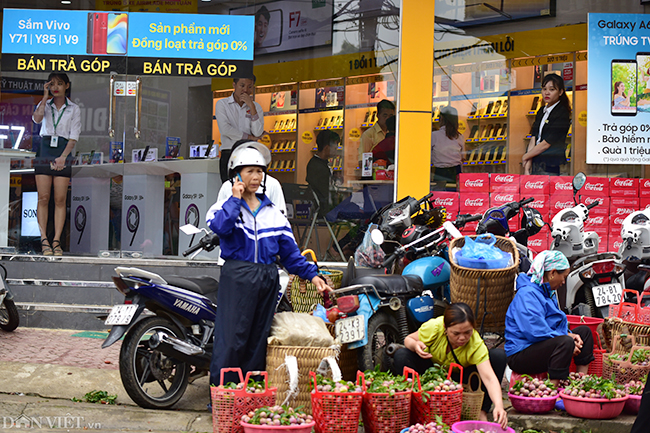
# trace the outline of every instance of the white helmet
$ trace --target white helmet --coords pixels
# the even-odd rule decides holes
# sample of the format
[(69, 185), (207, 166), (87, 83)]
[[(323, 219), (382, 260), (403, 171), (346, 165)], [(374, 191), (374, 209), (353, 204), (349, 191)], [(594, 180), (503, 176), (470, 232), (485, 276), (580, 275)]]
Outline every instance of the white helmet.
[(264, 145), (258, 142), (251, 141), (240, 145), (233, 151), (228, 162), (228, 169), (230, 178), (234, 176), (234, 172), (238, 167), (249, 166), (258, 166), (266, 169), (272, 158), (269, 149)]

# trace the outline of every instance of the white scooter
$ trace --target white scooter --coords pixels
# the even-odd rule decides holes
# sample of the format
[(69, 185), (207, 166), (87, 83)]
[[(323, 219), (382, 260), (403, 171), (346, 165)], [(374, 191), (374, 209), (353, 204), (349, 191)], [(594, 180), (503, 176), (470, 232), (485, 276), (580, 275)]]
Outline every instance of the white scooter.
[(643, 210), (633, 212), (624, 219), (621, 231), (622, 242), (620, 247), (619, 252), (626, 265), (626, 272), (625, 279), (627, 288), (632, 289), (647, 296), (650, 294), (650, 210)]
[(573, 180), (574, 199), (575, 207), (563, 210), (552, 219), (551, 226), (551, 235), (553, 239), (550, 249), (561, 251), (572, 264), (570, 272), (566, 280), (566, 293), (564, 297), (560, 297), (560, 304), (568, 313), (596, 317), (607, 317), (609, 313), (609, 305), (619, 303), (625, 286), (624, 276), (625, 266), (622, 262), (621, 257), (617, 252), (598, 253), (599, 239), (596, 232), (584, 232), (584, 222), (588, 219), (590, 209), (598, 205), (598, 200), (587, 206), (576, 201), (577, 192), (584, 186), (586, 179), (585, 173), (578, 173)]

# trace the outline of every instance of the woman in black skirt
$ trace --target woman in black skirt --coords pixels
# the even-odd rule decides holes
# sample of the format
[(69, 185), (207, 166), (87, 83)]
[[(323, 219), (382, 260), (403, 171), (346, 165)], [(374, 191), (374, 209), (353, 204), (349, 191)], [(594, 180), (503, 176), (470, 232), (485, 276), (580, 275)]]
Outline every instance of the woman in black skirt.
[[(33, 116), (33, 121), (38, 124), (42, 124), (40, 132), (40, 144), (37, 149), (36, 157), (34, 164), (36, 183), (38, 195), (37, 216), (41, 237), (42, 255), (52, 255), (61, 256), (63, 252), (60, 240), (66, 217), (66, 207), (67, 193), (71, 172), (72, 158), (71, 153), (79, 137), (81, 129), (80, 107), (66, 97), (70, 87), (70, 80), (66, 74), (53, 72), (49, 76), (44, 88), (44, 95), (42, 100), (35, 109)], [(48, 210), (52, 187), (54, 192), (54, 237), (50, 243), (47, 236)]]

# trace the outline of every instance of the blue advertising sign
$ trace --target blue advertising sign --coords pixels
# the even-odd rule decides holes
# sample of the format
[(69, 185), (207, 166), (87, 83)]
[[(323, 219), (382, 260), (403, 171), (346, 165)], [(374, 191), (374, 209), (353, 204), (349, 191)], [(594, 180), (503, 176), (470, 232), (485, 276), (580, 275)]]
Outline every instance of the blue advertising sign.
[[(54, 14), (49, 10), (5, 9), (3, 17), (2, 54), (2, 69), (6, 71), (98, 73), (116, 72), (150, 75), (232, 77), (248, 76), (252, 74), (254, 23), (254, 17), (244, 16), (155, 13), (98, 12), (94, 11), (58, 11)], [(126, 56), (130, 59), (127, 67)]]
[(650, 20), (648, 15), (636, 14), (588, 14), (588, 85), (587, 164), (650, 164)]

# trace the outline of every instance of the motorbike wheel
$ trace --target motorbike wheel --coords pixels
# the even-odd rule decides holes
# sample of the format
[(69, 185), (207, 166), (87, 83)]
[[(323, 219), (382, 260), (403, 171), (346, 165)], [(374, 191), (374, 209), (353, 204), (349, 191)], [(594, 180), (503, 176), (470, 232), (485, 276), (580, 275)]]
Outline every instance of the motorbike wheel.
[(163, 331), (177, 338), (182, 338), (182, 334), (174, 324), (168, 320), (160, 317), (152, 317), (140, 321), (126, 336), (121, 347), (119, 363), (121, 379), (124, 387), (128, 394), (135, 403), (144, 408), (157, 409), (163, 409), (170, 408), (182, 397), (189, 382), (189, 365), (169, 357), (149, 346), (149, 338), (158, 331)]
[(18, 327), (19, 323), (19, 314), (16, 306), (13, 300), (5, 299), (0, 307), (0, 329), (9, 332), (14, 330)]
[(591, 288), (584, 288), (584, 293), (586, 302), (589, 306), (590, 312), (591, 317), (598, 318), (602, 318), (599, 309), (596, 307), (594, 297)]
[(394, 359), (385, 353), (385, 349), (392, 343), (401, 343), (399, 336), (399, 330), (396, 318), (391, 314), (386, 311), (380, 311), (369, 318), (367, 334), (369, 342), (358, 350), (358, 366), (361, 371), (373, 370), (379, 364), (382, 371), (391, 371)]

